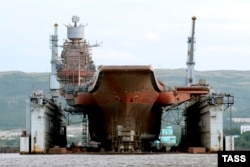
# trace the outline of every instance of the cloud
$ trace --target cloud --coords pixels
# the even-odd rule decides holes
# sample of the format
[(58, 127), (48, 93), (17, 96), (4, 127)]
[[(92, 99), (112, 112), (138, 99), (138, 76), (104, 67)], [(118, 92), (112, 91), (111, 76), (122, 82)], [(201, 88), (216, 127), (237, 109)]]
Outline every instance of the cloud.
[[(242, 69), (250, 68), (246, 60), (241, 58), (249, 54), (250, 33), (249, 0), (239, 0), (236, 2), (232, 0), (216, 0), (202, 1), (198, 0), (182, 1), (179, 0), (173, 1), (160, 0), (156, 2), (148, 0), (87, 0), (83, 1), (75, 0), (70, 1), (64, 0), (39, 0), (35, 1), (31, 0), (13, 0), (9, 1), (3, 1), (0, 7), (0, 18), (4, 24), (1, 27), (1, 59), (0, 70), (5, 70), (13, 67), (13, 70), (38, 71), (44, 71), (44, 67), (39, 69), (32, 65), (37, 61), (44, 65), (50, 65), (49, 35), (53, 33), (53, 25), (56, 21), (59, 25), (58, 33), (59, 37), (59, 45), (63, 44), (62, 39), (66, 39), (67, 35), (66, 28), (62, 25), (70, 23), (72, 15), (76, 15), (80, 16), (80, 22), (87, 25), (85, 33), (86, 40), (94, 44), (96, 40), (103, 42), (103, 47), (99, 48), (93, 48), (93, 59), (96, 64), (141, 64), (150, 63), (168, 68), (174, 68), (185, 67), (187, 47), (186, 38), (190, 35), (191, 23), (191, 16), (197, 15), (196, 28), (196, 49), (195, 56), (205, 58), (198, 61), (197, 64), (202, 64), (202, 61), (209, 60), (201, 68), (205, 67), (211, 69), (217, 68), (210, 58), (218, 56), (225, 59), (215, 60), (224, 62), (226, 58), (227, 63), (223, 64), (224, 68), (231, 68), (233, 63), (235, 68)], [(240, 57), (235, 63), (235, 56)], [(12, 61), (19, 66), (11, 65)], [(9, 64), (9, 68), (1, 64)], [(22, 61), (18, 58), (29, 59)], [(46, 8), (46, 14), (43, 12)]]
[(150, 40), (148, 41), (156, 42), (160, 41), (160, 36), (158, 34), (154, 33), (149, 33), (145, 34), (146, 39)]
[(213, 46), (201, 48), (200, 47), (199, 51), (202, 55), (207, 54), (212, 54), (211, 56), (219, 54), (224, 57), (227, 57), (229, 55), (235, 55), (236, 58), (240, 53), (240, 55), (245, 56), (250, 55), (250, 50), (248, 46), (230, 46), (226, 45), (228, 46)]
[(114, 50), (95, 50), (97, 51), (93, 51), (93, 59), (96, 65), (125, 65), (123, 64), (131, 65), (138, 61), (138, 58), (133, 54), (125, 52)]

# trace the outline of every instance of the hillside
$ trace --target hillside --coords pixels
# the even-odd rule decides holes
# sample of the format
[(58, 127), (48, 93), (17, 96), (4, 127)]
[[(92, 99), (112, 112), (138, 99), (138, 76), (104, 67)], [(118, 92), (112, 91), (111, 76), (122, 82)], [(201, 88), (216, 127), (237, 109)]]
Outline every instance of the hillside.
[(36, 89), (42, 89), (45, 91), (43, 92), (48, 92), (49, 85), (48, 82), (49, 80), (48, 73), (34, 73), (12, 72), (0, 72), (0, 129), (20, 128), (24, 128), (25, 126), (25, 101), (35, 88)]
[[(34, 89), (43, 89), (45, 93), (49, 91), (49, 73), (34, 73), (12, 72), (0, 72), (0, 129), (25, 128), (25, 101)], [(205, 79), (217, 92), (222, 93), (232, 93), (235, 97), (235, 103), (233, 107), (233, 117), (250, 117), (250, 96), (249, 98), (250, 90), (250, 71), (230, 71), (226, 70), (224, 71), (196, 71), (196, 80)], [(155, 72), (159, 80), (163, 81), (166, 85), (183, 86), (185, 83), (185, 69), (156, 69)], [(224, 114), (227, 115), (229, 112)]]

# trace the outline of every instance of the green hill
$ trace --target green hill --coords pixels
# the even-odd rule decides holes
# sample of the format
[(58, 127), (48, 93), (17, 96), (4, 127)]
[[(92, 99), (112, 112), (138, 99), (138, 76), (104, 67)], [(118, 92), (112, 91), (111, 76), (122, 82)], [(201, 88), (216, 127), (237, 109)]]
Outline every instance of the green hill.
[(43, 92), (48, 92), (49, 84), (48, 85), (49, 78), (48, 73), (33, 73), (13, 72), (0, 72), (0, 129), (23, 128), (25, 127), (25, 100), (28, 99), (29, 94), (31, 94), (34, 89), (42, 89), (45, 91)]
[[(25, 101), (32, 92), (33, 90), (42, 89), (45, 93), (49, 93), (49, 73), (30, 73), (18, 72), (14, 71), (12, 72), (0, 72), (0, 129), (25, 128)], [(196, 80), (204, 79), (213, 87), (216, 92), (221, 93), (232, 93), (235, 97), (235, 103), (233, 107), (233, 117), (250, 117), (250, 96), (249, 98), (250, 90), (250, 71), (232, 71), (227, 70), (223, 71), (196, 71)], [(159, 80), (163, 81), (166, 85), (179, 86), (183, 86), (185, 83), (185, 69), (156, 69), (155, 72)]]

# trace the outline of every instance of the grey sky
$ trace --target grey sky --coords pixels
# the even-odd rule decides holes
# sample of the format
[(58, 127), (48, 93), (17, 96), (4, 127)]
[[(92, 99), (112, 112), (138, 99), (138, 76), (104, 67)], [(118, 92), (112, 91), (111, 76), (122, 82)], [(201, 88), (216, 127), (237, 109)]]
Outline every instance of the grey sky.
[(80, 22), (84, 24), (88, 24), (85, 30), (85, 38), (92, 44), (98, 41), (103, 42), (103, 46), (98, 48), (93, 48), (92, 53), (93, 59), (96, 65), (119, 65), (123, 64), (132, 65), (147, 65), (151, 64), (154, 68), (186, 68), (187, 46), (187, 38), (191, 32), (191, 18), (194, 14), (197, 17), (195, 37), (196, 35), (195, 66), (195, 70), (219, 70), (223, 69), (244, 70), (250, 70), (250, 4), (250, 0), (191, 0), (187, 1), (183, 0), (69, 0), (10, 0), (1, 2), (0, 7), (0, 18), (1, 22), (0, 35), (0, 71), (50, 72), (51, 51), (49, 48), (49, 37), (53, 32), (53, 25), (55, 22), (59, 24), (59, 44), (63, 44), (63, 40), (66, 39), (66, 24), (71, 23), (71, 16), (76, 15), (80, 17)]

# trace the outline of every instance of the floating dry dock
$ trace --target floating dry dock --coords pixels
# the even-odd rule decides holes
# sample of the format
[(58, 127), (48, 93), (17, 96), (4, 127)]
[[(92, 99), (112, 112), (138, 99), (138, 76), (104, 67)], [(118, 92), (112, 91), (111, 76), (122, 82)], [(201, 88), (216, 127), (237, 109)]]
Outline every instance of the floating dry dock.
[[(74, 25), (67, 25), (68, 39), (64, 42), (61, 56), (58, 56), (57, 31), (58, 25), (54, 24), (55, 32), (51, 37), (52, 47), (52, 53), (50, 83), (51, 95), (44, 95), (40, 92), (35, 92), (27, 102), (27, 129), (21, 138), (21, 145), (20, 149), (21, 153), (50, 153), (52, 149), (56, 153), (65, 152), (66, 143), (66, 127), (62, 120), (64, 114), (69, 113), (83, 115), (88, 118), (88, 133), (92, 142), (99, 143), (98, 148), (102, 148), (106, 151), (125, 152), (131, 152), (150, 151), (152, 142), (158, 140), (161, 127), (162, 112), (167, 112), (184, 103), (188, 106), (184, 110), (186, 127), (184, 139), (181, 144), (184, 147), (203, 147), (210, 151), (218, 151), (223, 149), (223, 125), (222, 114), (224, 101), (220, 103), (215, 102), (211, 103), (211, 99), (215, 99), (224, 98), (224, 95), (219, 96), (212, 93), (210, 86), (203, 81), (196, 84), (190, 83), (186, 86), (181, 87), (167, 86), (157, 79), (152, 66), (143, 66), (139, 65), (131, 66), (99, 66), (97, 70), (90, 54), (90, 48), (99, 46), (99, 44), (90, 45), (84, 38), (83, 34), (84, 30), (84, 26), (78, 24), (79, 18), (75, 16), (72, 19)], [(188, 74), (189, 81), (193, 81)]]

